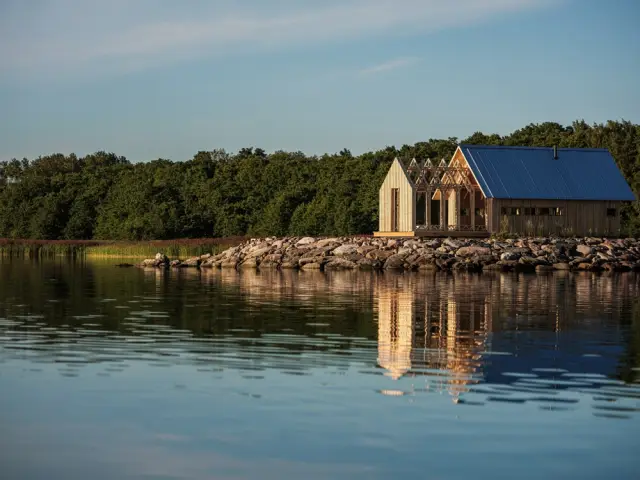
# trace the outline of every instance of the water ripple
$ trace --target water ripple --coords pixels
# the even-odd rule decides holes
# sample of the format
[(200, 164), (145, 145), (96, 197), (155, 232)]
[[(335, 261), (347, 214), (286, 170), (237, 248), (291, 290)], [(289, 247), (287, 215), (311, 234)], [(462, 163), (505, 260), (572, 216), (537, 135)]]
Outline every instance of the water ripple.
[[(0, 363), (23, 362), (41, 365), (65, 365), (58, 373), (80, 383), (85, 365), (100, 365), (103, 369), (90, 375), (113, 379), (139, 365), (156, 368), (185, 367), (198, 377), (234, 373), (239, 380), (267, 386), (274, 375), (283, 377), (280, 381), (320, 388), (326, 378), (348, 377), (350, 387), (393, 397), (433, 397), (447, 393), (455, 405), (479, 407), (501, 404), (516, 409), (532, 403), (542, 412), (560, 412), (584, 406), (603, 418), (637, 418), (640, 332), (636, 301), (640, 289), (635, 276), (605, 277), (549, 277), (501, 275), (472, 276), (335, 274), (318, 276), (292, 272), (244, 273), (214, 271), (195, 276), (144, 276), (123, 285), (116, 279), (101, 286), (99, 291), (84, 287), (52, 304), (37, 289), (5, 290), (0, 316)], [(26, 367), (26, 373), (44, 372)]]

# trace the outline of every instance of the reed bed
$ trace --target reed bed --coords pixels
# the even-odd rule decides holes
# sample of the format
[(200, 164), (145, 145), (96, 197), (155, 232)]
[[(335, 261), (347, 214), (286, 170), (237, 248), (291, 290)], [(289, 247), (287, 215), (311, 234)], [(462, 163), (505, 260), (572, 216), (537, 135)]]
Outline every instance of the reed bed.
[(44, 240), (22, 239), (10, 239), (2, 238), (0, 241), (0, 256), (20, 257), (39, 258), (43, 257), (64, 256), (74, 257), (84, 255), (87, 249), (100, 243), (95, 241), (71, 240)]
[(198, 256), (209, 253), (214, 254), (218, 253), (229, 247), (240, 243), (243, 239), (240, 237), (226, 237), (224, 238), (184, 239), (172, 240), (160, 240), (133, 242), (114, 242), (91, 246), (86, 249), (86, 255), (94, 257), (119, 257), (152, 258), (156, 253), (160, 252), (165, 254), (171, 258), (177, 258), (184, 259), (189, 257)]
[(215, 254), (231, 246), (241, 243), (244, 237), (226, 237), (220, 238), (186, 239), (142, 241), (136, 242), (88, 240), (42, 240), (20, 239), (0, 239), (0, 256), (38, 258), (62, 256), (69, 257), (110, 257), (133, 258), (150, 258), (160, 251), (171, 258), (184, 258), (202, 255), (208, 253)]

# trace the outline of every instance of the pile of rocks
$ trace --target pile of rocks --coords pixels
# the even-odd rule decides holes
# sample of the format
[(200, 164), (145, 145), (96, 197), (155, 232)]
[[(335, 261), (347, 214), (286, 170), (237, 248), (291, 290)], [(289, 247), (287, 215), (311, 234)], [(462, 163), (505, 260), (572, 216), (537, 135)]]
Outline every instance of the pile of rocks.
[(207, 254), (197, 257), (192, 257), (183, 261), (178, 259), (170, 260), (164, 253), (157, 253), (154, 259), (144, 259), (138, 266), (144, 268), (185, 268), (189, 267), (196, 268), (200, 267), (203, 262), (212, 257), (212, 254)]
[(205, 255), (184, 260), (170, 260), (163, 254), (157, 254), (156, 258), (143, 261), (140, 266), (157, 268), (184, 267), (213, 268), (235, 268), (326, 270), (362, 269), (367, 270), (432, 270), (478, 272), (489, 270), (526, 272), (531, 271), (571, 270), (584, 271), (640, 271), (640, 240), (631, 239), (581, 238), (527, 238), (502, 240), (492, 239), (433, 239), (421, 238), (403, 239), (364, 237), (345, 237), (327, 238), (297, 237), (253, 239), (216, 255)]

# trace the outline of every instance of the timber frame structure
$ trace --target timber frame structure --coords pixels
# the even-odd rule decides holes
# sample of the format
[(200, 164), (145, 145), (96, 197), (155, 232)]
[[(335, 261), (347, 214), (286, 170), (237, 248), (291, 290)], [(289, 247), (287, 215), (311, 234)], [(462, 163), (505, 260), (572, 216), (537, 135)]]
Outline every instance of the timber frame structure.
[(414, 158), (407, 164), (395, 158), (379, 191), (379, 229), (373, 236), (448, 236), (485, 237), (495, 233), (504, 233), (524, 235), (617, 235), (620, 231), (620, 206), (637, 199), (607, 149), (587, 149), (466, 145), (459, 145), (449, 163), (444, 159), (434, 161), (428, 158), (422, 162)]
[(445, 160), (435, 161), (428, 159), (419, 163), (414, 157), (406, 168), (399, 159), (395, 159), (387, 177), (380, 190), (380, 232), (374, 232), (374, 236), (488, 236), (485, 220), (484, 197), (470, 170), (465, 164), (464, 159), (455, 156), (450, 163)]
[[(483, 210), (475, 208), (479, 189), (468, 168), (455, 158), (448, 164), (444, 159), (435, 163), (428, 159), (421, 165), (413, 158), (408, 168), (408, 172), (414, 182), (417, 199), (423, 198), (425, 203), (425, 214), (423, 222), (417, 224), (415, 229), (427, 232), (455, 232), (459, 231), (470, 232), (486, 232), (483, 216)], [(433, 220), (433, 200), (438, 201), (438, 214), (437, 222)]]

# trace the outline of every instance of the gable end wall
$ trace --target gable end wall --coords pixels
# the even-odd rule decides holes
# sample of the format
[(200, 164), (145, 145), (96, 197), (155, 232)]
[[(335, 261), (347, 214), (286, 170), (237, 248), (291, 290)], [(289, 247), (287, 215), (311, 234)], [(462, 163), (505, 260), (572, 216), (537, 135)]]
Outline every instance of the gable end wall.
[(379, 191), (379, 232), (391, 232), (391, 188), (399, 188), (400, 203), (399, 231), (406, 232), (412, 232), (415, 228), (415, 190), (413, 186), (410, 182), (398, 161), (394, 160), (386, 177)]

